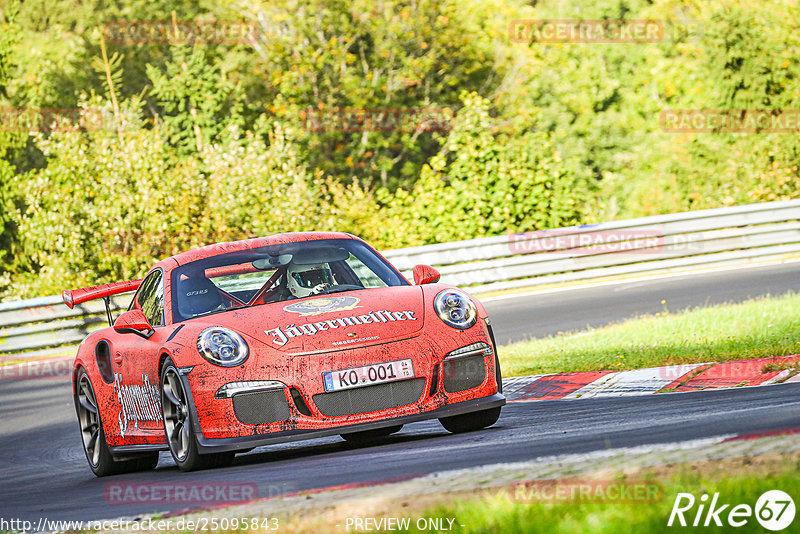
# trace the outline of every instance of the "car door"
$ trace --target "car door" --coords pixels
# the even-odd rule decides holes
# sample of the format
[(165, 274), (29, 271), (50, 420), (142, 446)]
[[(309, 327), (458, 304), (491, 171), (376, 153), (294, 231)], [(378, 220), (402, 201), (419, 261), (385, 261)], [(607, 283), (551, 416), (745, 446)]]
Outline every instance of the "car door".
[(118, 334), (113, 350), (115, 374), (114, 389), (119, 406), (118, 422), (120, 434), (124, 437), (127, 444), (150, 444), (164, 441), (163, 425), (160, 404), (160, 376), (158, 366), (159, 354), (158, 350), (165, 340), (164, 291), (164, 277), (162, 269), (155, 269), (145, 277), (128, 309), (139, 309), (144, 313), (153, 328), (154, 332), (149, 338), (134, 333)]

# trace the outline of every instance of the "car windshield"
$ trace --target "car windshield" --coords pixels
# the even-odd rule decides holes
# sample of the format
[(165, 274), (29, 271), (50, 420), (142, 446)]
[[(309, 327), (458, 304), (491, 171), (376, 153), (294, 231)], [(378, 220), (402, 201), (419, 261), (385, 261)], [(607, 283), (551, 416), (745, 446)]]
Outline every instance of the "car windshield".
[(283, 244), (227, 253), (189, 263), (172, 271), (172, 295), (173, 322), (244, 307), (301, 298), (309, 296), (380, 287), (408, 285), (407, 281), (384, 259), (363, 242), (351, 239), (330, 239)]

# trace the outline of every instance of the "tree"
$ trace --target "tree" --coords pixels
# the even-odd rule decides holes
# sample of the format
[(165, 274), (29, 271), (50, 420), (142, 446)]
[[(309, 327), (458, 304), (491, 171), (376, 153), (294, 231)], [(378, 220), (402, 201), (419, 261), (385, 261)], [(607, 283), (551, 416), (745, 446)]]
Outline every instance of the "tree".
[[(494, 71), (494, 48), (482, 13), (475, 13), (469, 5), (451, 0), (410, 2), (399, 0), (377, 3), (367, 0), (317, 0), (301, 3), (282, 1), (265, 3), (241, 2), (242, 14), (257, 23), (261, 35), (254, 45), (259, 61), (250, 67), (261, 76), (246, 85), (249, 99), (265, 103), (277, 121), (298, 126), (298, 143), (311, 167), (342, 180), (394, 188), (413, 185), (424, 162), (439, 150), (438, 131), (424, 125), (426, 114), (439, 118), (447, 129), (452, 107), (459, 106), (458, 93), (462, 90), (491, 91), (499, 80)], [(362, 117), (380, 122), (379, 126), (364, 126), (357, 121)]]
[(15, 254), (17, 246), (16, 231), (11, 216), (14, 209), (16, 196), (12, 185), (14, 170), (12, 163), (16, 154), (24, 145), (24, 135), (20, 132), (14, 131), (9, 111), (10, 103), (9, 87), (16, 74), (18, 57), (16, 57), (15, 48), (19, 38), (19, 30), (16, 20), (20, 4), (13, 0), (0, 15), (0, 20), (3, 30), (0, 34), (0, 294), (9, 281), (9, 272), (17, 260)]
[(423, 169), (421, 179), (410, 192), (399, 191), (393, 196), (384, 190), (381, 196), (391, 217), (385, 227), (385, 240), (400, 245), (418, 245), (551, 228), (579, 223), (590, 216), (592, 204), (589, 185), (575, 171), (577, 160), (565, 161), (554, 145), (551, 134), (532, 132), (519, 137), (492, 133), (488, 101), (475, 94), (463, 93), (463, 105), (454, 122), (454, 127), (442, 149)]
[(241, 104), (237, 87), (222, 75), (219, 66), (208, 59), (202, 45), (189, 46), (174, 43), (170, 48), (170, 59), (162, 69), (148, 64), (147, 73), (153, 85), (152, 92), (163, 112), (160, 118), (163, 122), (168, 140), (180, 154), (197, 154), (212, 142), (228, 124), (240, 124)]

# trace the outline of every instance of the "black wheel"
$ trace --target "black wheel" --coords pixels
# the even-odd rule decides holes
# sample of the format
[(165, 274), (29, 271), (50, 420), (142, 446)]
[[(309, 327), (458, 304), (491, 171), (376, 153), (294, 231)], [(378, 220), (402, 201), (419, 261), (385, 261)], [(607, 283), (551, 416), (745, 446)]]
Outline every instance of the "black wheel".
[(502, 408), (498, 407), (491, 409), (454, 416), (440, 418), (439, 421), (445, 429), (452, 433), (459, 433), (472, 431), (482, 429), (492, 425), (497, 422)]
[(96, 476), (100, 477), (123, 473), (154, 469), (158, 462), (158, 452), (144, 454), (122, 460), (118, 460), (114, 458), (106, 441), (95, 393), (88, 375), (85, 369), (81, 369), (78, 376), (76, 391), (74, 398), (80, 429), (82, 441), (87, 460), (92, 471)]
[(341, 437), (348, 442), (357, 444), (366, 443), (378, 440), (400, 431), (404, 425), (397, 425), (394, 426), (364, 431), (342, 434)]
[(204, 454), (200, 454), (198, 446), (192, 428), (187, 395), (177, 369), (171, 359), (167, 359), (163, 368), (161, 378), (161, 405), (165, 432), (168, 445), (173, 458), (178, 467), (183, 471), (190, 471), (228, 465), (232, 463), (235, 453), (231, 452)]

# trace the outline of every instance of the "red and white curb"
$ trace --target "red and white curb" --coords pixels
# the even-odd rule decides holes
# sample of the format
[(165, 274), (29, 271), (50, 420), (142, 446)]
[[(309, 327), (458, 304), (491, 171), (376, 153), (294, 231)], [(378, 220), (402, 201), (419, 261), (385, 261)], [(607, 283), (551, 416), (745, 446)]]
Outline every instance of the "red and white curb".
[(781, 382), (800, 382), (800, 374), (792, 375), (795, 371), (791, 369), (768, 370), (774, 367), (800, 362), (800, 355), (714, 363), (689, 364), (622, 371), (598, 371), (565, 373), (508, 378), (503, 380), (504, 393), (509, 401), (545, 400), (624, 396), (676, 391), (691, 391), (720, 388), (765, 385)]
[[(504, 378), (503, 383), (505, 396), (511, 401), (567, 399), (638, 395), (670, 391), (691, 391), (729, 387), (765, 385), (781, 382), (800, 383), (800, 375), (793, 369), (764, 370), (800, 362), (800, 355), (713, 363), (689, 364), (621, 371), (591, 371)], [(74, 356), (55, 359), (28, 362), (0, 367), (0, 381), (39, 379), (70, 379)]]

